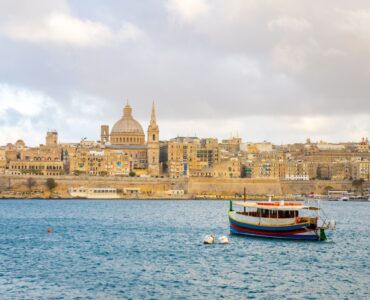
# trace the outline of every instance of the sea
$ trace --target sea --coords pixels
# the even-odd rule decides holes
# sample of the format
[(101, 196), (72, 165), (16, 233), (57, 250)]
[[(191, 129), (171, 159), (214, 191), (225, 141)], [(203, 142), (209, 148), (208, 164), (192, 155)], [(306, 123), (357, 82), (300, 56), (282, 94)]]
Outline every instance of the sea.
[[(0, 205), (0, 299), (252, 299), (370, 299), (370, 203), (322, 202), (322, 206), (328, 217), (337, 220), (337, 229), (323, 242), (310, 242), (241, 237), (230, 234), (227, 215), (228, 201), (208, 201), (188, 200), (184, 201), (140, 200), (125, 201), (89, 200), (1, 200)], [(203, 236), (211, 233), (218, 236), (229, 235), (230, 244), (202, 245)]]

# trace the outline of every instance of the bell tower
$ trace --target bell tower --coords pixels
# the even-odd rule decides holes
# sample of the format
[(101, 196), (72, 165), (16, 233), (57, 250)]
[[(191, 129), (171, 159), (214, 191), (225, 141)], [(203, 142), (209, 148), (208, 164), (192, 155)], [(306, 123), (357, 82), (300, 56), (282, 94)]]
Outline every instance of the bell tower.
[(104, 145), (109, 142), (109, 126), (107, 125), (101, 125), (101, 144)]
[(148, 174), (153, 176), (157, 176), (160, 175), (159, 151), (159, 128), (157, 124), (156, 118), (156, 114), (154, 102), (153, 103), (150, 123), (148, 129), (147, 154), (148, 164)]

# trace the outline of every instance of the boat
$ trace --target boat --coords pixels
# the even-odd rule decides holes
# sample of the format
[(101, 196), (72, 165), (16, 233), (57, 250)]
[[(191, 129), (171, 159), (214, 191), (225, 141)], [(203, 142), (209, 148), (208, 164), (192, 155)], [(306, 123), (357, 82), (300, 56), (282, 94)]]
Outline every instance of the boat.
[(119, 197), (118, 193), (116, 188), (91, 188), (80, 187), (76, 188), (69, 188), (68, 191), (71, 196), (71, 197), (75, 198), (88, 199), (118, 199)]
[(345, 196), (341, 197), (340, 197), (338, 201), (349, 201), (349, 197)]
[(328, 196), (327, 200), (332, 201), (349, 201), (349, 197), (353, 195), (353, 194), (354, 193), (343, 190), (332, 190), (328, 192)]
[(370, 201), (370, 195), (366, 195), (368, 196), (353, 196), (349, 197), (348, 201), (361, 202), (365, 202)]
[[(325, 230), (334, 230), (336, 225), (335, 220), (328, 220), (321, 218), (319, 205), (316, 206), (306, 205), (302, 203), (279, 201), (271, 201), (271, 197), (269, 201), (261, 202), (230, 201), (230, 206), (228, 214), (231, 234), (234, 234), (257, 237), (302, 240), (315, 240), (322, 241), (327, 239)], [(243, 209), (233, 210), (234, 205)]]

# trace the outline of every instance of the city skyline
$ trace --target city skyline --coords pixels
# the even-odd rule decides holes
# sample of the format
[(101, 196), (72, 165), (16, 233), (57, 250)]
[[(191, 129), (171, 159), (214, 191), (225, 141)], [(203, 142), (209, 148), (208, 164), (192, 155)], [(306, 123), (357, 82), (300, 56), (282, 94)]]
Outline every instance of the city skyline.
[(0, 4), (0, 146), (23, 138), (29, 146), (41, 143), (47, 130), (56, 128), (62, 142), (78, 142), (82, 136), (94, 141), (100, 138), (96, 134), (102, 121), (113, 124), (127, 98), (133, 107), (139, 123), (148, 124), (150, 112), (148, 108), (154, 99), (157, 105), (158, 122), (161, 129), (161, 139), (166, 140), (178, 136), (216, 137), (221, 140), (238, 135), (245, 141), (259, 142), (266, 140), (275, 144), (302, 143), (309, 137), (314, 141), (325, 140), (329, 142), (357, 142), (370, 133), (370, 104), (368, 91), (369, 73), (369, 45), (367, 39), (370, 26), (370, 5), (364, 1), (342, 2), (332, 1), (313, 8), (308, 0), (298, 4), (293, 1), (259, 3), (255, 1), (151, 1), (141, 3), (108, 1), (104, 3), (65, 1), (35, 1), (30, 5), (17, 0)]
[[(236, 138), (240, 138), (244, 143), (270, 143), (277, 146), (281, 145), (296, 144), (296, 143), (301, 144), (307, 143), (308, 140), (313, 143), (328, 143), (337, 144), (354, 143), (356, 144), (363, 140), (368, 138), (365, 135), (358, 140), (351, 140), (335, 141), (320, 139), (315, 140), (310, 137), (306, 137), (306, 138), (302, 140), (292, 141), (284, 143), (283, 142), (279, 143), (273, 142), (273, 138), (272, 140), (263, 139), (265, 140), (247, 140), (243, 139), (243, 136), (239, 134), (239, 131), (232, 132), (227, 136), (200, 136), (194, 130), (194, 134), (176, 134), (178, 135), (163, 138), (161, 133), (159, 137), (161, 141), (169, 141), (181, 137), (187, 137), (191, 138), (195, 137), (201, 139), (208, 139), (206, 138), (216, 139), (220, 142), (223, 140), (227, 140)], [(40, 134), (40, 140), (33, 140), (29, 138), (25, 137), (18, 137), (14, 140), (8, 141), (0, 145), (0, 147), (9, 144), (13, 144), (17, 141), (21, 140), (26, 142), (27, 146), (32, 146), (30, 147), (41, 145), (44, 143), (45, 137), (45, 133), (54, 132), (60, 133), (59, 129), (53, 128), (47, 128), (47, 130)], [(61, 144), (76, 143), (80, 143), (85, 140), (97, 142), (99, 143), (101, 138), (98, 133), (99, 128), (96, 128), (94, 136), (88, 137), (83, 135), (75, 140), (66, 140), (61, 137), (60, 142)], [(139, 123), (145, 126), (150, 124), (150, 117), (146, 120), (142, 121), (138, 118)], [(108, 124), (106, 121), (108, 127), (112, 127), (117, 120), (114, 120)], [(126, 100), (125, 104), (131, 106), (130, 102)], [(100, 127), (103, 121), (101, 120), (98, 122)], [(123, 115), (116, 115), (116, 119)], [(148, 138), (146, 133), (144, 138)], [(155, 105), (154, 100), (151, 104)], [(136, 115), (136, 111), (132, 113)], [(123, 111), (124, 105), (121, 108)], [(188, 133), (191, 129), (187, 131)], [(161, 130), (162, 133), (162, 127)], [(1, 136), (0, 139), (1, 142)]]

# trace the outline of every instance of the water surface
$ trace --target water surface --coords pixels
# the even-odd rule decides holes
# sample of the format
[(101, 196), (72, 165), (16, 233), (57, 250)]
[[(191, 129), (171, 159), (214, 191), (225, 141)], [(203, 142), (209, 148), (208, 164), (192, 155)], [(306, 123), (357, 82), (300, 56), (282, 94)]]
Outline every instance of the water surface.
[[(325, 242), (304, 242), (230, 236), (231, 245), (204, 245), (200, 242), (205, 234), (213, 233), (217, 235), (229, 234), (227, 215), (228, 203), (219, 201), (87, 201), (6, 200), (0, 202), (0, 299), (180, 299), (257, 298), (272, 299), (276, 298), (335, 299), (370, 299), (369, 285), (370, 281), (370, 241), (369, 237), (370, 217), (370, 203), (323, 203), (325, 210), (333, 218), (337, 219), (337, 231)], [(54, 228), (52, 233), (47, 232), (48, 227)]]

